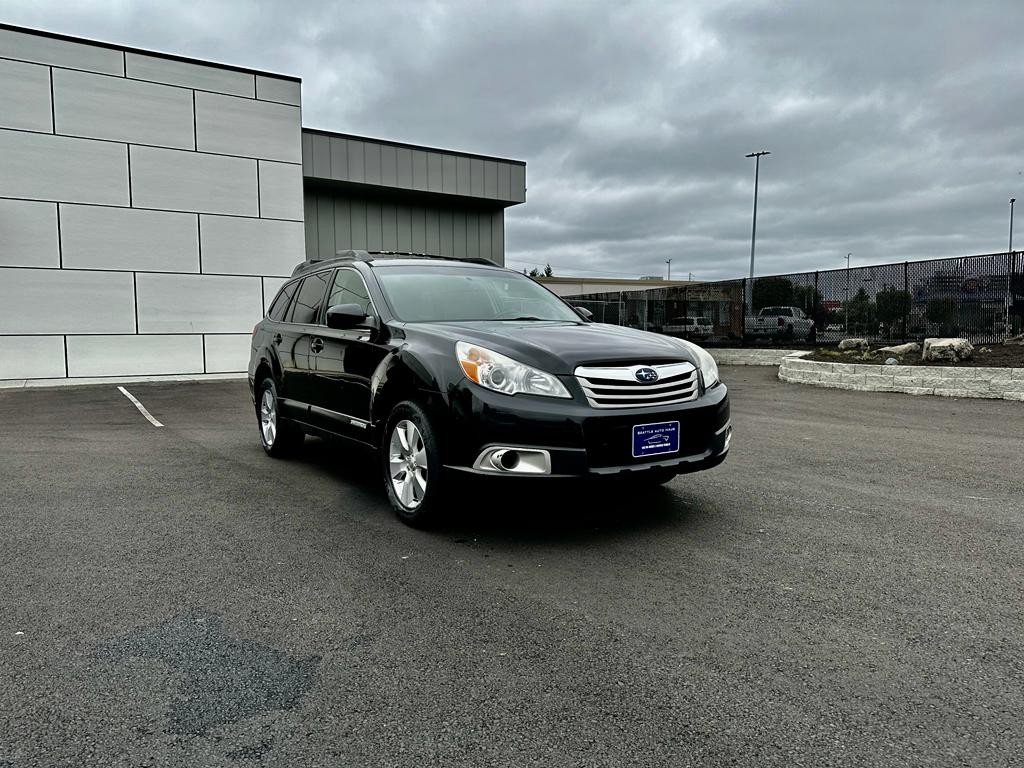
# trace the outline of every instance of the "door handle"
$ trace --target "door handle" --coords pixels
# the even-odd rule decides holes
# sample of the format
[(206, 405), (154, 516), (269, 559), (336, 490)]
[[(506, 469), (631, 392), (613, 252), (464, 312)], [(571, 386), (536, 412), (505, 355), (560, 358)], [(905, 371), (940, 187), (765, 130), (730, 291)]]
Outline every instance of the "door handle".
[(313, 338), (311, 341), (310, 348), (313, 353), (320, 353), (324, 347), (324, 343), (322, 339), (318, 338)]
[(282, 337), (280, 333), (275, 333), (273, 336), (272, 340), (274, 344), (275, 345), (279, 345), (282, 341)]

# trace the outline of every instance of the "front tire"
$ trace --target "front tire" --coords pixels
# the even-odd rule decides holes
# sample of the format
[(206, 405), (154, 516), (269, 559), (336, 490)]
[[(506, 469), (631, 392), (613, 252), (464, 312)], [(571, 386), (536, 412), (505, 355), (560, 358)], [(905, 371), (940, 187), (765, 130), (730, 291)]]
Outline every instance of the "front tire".
[(281, 417), (279, 411), (279, 404), (275, 382), (269, 377), (262, 380), (257, 391), (256, 414), (261, 444), (267, 454), (275, 458), (282, 458), (293, 454), (301, 445), (304, 439), (304, 434), (299, 427), (292, 422)]
[(444, 483), (440, 450), (436, 434), (427, 414), (418, 404), (404, 400), (394, 407), (388, 419), (381, 447), (383, 470), (387, 495), (395, 513), (402, 522), (415, 527), (423, 527), (439, 515), (443, 503)]

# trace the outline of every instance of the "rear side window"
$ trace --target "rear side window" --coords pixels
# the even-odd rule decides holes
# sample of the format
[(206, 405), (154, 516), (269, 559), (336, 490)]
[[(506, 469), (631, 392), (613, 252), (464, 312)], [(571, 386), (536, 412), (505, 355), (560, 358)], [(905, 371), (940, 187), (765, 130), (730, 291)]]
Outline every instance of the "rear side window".
[(289, 318), (290, 322), (302, 324), (315, 324), (325, 294), (329, 273), (322, 272), (310, 276), (304, 279), (301, 284), (294, 300)]
[(268, 318), (278, 322), (283, 321), (291, 299), (299, 283), (295, 282), (284, 286), (274, 300), (267, 314)]

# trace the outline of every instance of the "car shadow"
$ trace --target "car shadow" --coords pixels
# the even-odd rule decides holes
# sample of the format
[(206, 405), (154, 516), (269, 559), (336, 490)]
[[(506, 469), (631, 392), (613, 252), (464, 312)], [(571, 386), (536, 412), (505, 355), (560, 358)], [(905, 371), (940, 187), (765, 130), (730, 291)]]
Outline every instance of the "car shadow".
[(543, 486), (525, 481), (499, 479), (490, 482), (472, 477), (470, 485), (480, 489), (463, 501), (458, 495), (447, 512), (431, 529), (435, 534), (459, 537), (485, 537), (526, 544), (562, 542), (588, 543), (603, 539), (613, 539), (692, 525), (696, 512), (668, 486), (626, 486), (609, 482), (546, 480)]
[[(666, 486), (622, 483), (602, 478), (582, 480), (557, 479), (487, 478), (451, 473), (448, 505), (444, 514), (424, 530), (424, 534), (458, 540), (483, 537), (500, 539), (507, 543), (582, 542), (640, 534), (680, 527), (692, 528), (699, 514), (692, 502), (672, 486), (677, 480)], [(356, 490), (371, 505), (376, 499), (381, 515), (393, 515), (384, 491), (377, 458), (373, 452), (339, 441), (307, 438), (305, 445), (295, 458), (335, 481)]]

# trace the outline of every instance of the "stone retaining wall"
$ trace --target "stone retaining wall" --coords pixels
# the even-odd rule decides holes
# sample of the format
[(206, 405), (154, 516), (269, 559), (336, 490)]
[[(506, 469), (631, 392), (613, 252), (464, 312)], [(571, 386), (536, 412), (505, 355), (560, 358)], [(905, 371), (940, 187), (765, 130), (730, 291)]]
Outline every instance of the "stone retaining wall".
[(758, 365), (762, 366), (779, 365), (787, 355), (796, 354), (794, 350), (767, 348), (763, 349), (739, 348), (712, 348), (707, 350), (719, 365)]
[(783, 358), (779, 371), (779, 379), (786, 382), (860, 391), (894, 392), (917, 395), (935, 395), (955, 397), (991, 398), (1024, 401), (1024, 368), (961, 367), (878, 365), (820, 362), (803, 359), (807, 352), (797, 352)]

